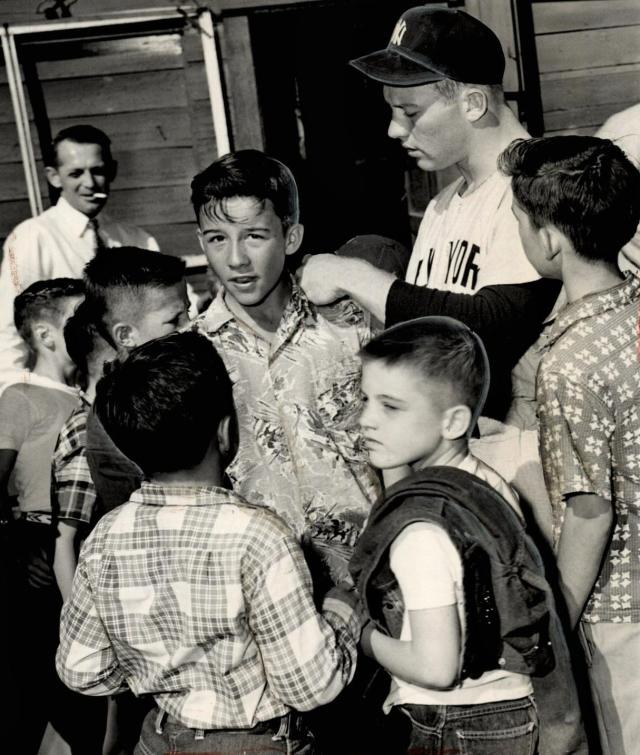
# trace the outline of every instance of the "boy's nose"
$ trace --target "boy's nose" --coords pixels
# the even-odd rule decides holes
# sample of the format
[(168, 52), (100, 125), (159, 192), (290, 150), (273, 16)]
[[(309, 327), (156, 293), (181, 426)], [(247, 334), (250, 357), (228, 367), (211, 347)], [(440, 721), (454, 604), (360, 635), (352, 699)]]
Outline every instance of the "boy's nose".
[(244, 246), (242, 242), (231, 242), (231, 247), (229, 255), (229, 261), (228, 263), (230, 267), (244, 267), (249, 261), (244, 249)]

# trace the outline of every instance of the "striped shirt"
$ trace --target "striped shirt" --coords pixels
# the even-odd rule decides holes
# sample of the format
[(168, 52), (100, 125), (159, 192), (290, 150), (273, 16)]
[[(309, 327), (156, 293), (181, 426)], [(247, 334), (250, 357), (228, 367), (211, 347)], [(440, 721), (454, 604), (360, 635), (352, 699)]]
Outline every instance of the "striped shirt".
[(129, 502), (104, 515), (83, 546), (69, 601), (64, 606), (61, 622), (61, 643), (56, 657), (58, 673), (68, 687), (92, 695), (113, 694), (129, 686), (136, 695), (153, 694), (158, 706), (187, 726), (201, 729), (246, 728), (287, 713), (291, 709), (308, 710), (331, 701), (349, 681), (354, 671), (360, 626), (353, 594), (334, 588), (326, 597), (320, 615), (313, 604), (311, 580), (301, 550), (286, 525), (267, 509), (251, 506), (231, 491), (213, 487), (162, 486), (146, 481)]

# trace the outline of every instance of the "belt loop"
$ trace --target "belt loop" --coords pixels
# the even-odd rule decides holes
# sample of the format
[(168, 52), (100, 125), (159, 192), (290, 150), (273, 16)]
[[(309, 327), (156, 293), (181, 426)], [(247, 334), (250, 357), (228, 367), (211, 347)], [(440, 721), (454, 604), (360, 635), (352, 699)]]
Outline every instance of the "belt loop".
[(195, 741), (204, 740), (205, 736), (204, 730), (202, 729), (197, 729), (196, 728), (194, 737)]
[(289, 737), (290, 736), (291, 720), (291, 714), (289, 713), (281, 717), (278, 729), (276, 733), (272, 738), (272, 741), (280, 741)]
[(163, 728), (167, 715), (166, 711), (159, 709), (156, 719), (155, 732), (160, 735), (163, 733)]

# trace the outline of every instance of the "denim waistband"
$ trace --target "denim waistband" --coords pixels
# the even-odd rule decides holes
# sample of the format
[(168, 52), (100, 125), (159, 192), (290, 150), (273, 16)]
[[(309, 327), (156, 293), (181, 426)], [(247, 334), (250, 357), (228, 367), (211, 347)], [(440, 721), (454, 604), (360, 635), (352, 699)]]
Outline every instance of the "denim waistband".
[(201, 729), (187, 726), (178, 719), (158, 708), (156, 718), (156, 733), (161, 734), (166, 723), (194, 731), (195, 739), (203, 738), (205, 734), (213, 732), (228, 734), (259, 735), (267, 733), (272, 733), (276, 739), (294, 736), (306, 728), (300, 713), (292, 711), (282, 716), (258, 723), (252, 728), (221, 728)]

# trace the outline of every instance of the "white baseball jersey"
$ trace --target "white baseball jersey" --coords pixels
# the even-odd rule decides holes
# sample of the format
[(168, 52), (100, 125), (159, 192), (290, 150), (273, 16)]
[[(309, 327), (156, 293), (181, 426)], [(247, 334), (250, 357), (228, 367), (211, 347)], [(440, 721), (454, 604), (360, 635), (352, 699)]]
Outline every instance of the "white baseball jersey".
[(486, 285), (527, 282), (540, 277), (527, 260), (520, 240), (517, 222), (511, 210), (512, 196), (509, 178), (497, 171), (472, 191), (459, 194), (466, 182), (461, 177), (446, 187), (429, 203), (418, 233), (406, 275), (406, 282), (452, 292), (473, 294)]

